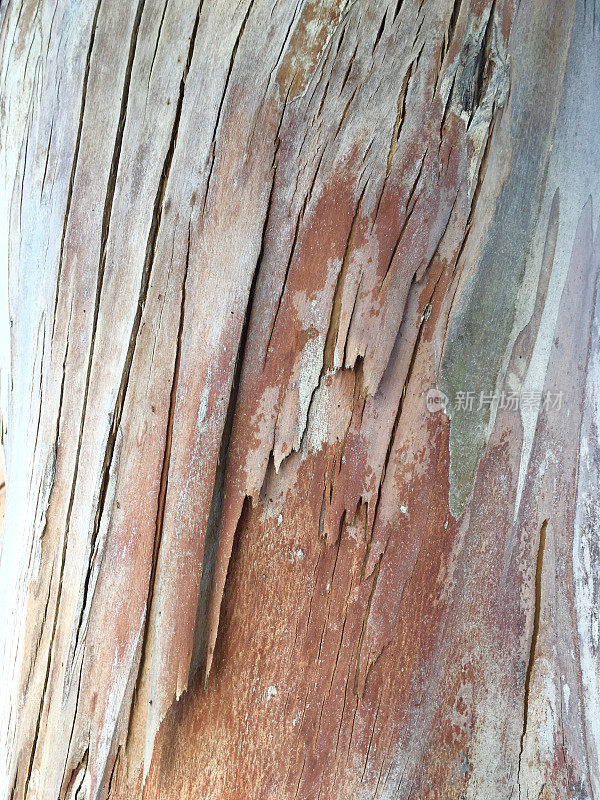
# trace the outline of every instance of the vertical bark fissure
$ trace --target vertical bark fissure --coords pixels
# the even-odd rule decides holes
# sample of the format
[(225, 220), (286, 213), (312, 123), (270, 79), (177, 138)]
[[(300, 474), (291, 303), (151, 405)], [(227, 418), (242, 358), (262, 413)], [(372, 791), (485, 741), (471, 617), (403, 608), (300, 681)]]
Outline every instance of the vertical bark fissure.
[[(115, 407), (112, 416), (111, 429), (105, 450), (110, 455), (105, 461), (105, 480), (103, 480), (104, 496), (108, 483), (108, 473), (113, 454), (134, 352), (154, 259), (154, 252), (160, 224), (162, 203), (175, 147), (181, 112), (185, 83), (197, 32), (201, 3), (198, 10), (190, 44), (187, 62), (182, 77), (178, 102), (170, 142), (165, 158), (161, 177), (155, 200), (136, 312)], [(80, 428), (73, 482), (67, 515), (58, 593), (48, 654), (48, 660), (44, 687), (41, 695), (39, 712), (25, 788), (26, 795), (31, 776), (45, 696), (49, 677), (52, 658), (52, 646), (57, 626), (61, 596), (68, 538), (69, 523), (74, 499), (74, 490), (81, 445), (92, 355), (90, 355), (86, 385), (86, 392)], [(100, 499), (96, 516), (96, 532), (101, 518), (102, 504)], [(118, 160), (121, 144), (115, 146), (114, 157)], [(95, 317), (97, 322), (99, 295), (96, 300)], [(141, 9), (145, 0), (141, 0), (137, 15), (141, 15)], [(135, 38), (139, 27), (139, 17), (136, 22)], [(133, 51), (130, 55), (132, 68)], [(91, 563), (88, 570), (88, 577), (91, 570)], [(123, 114), (127, 107), (122, 106)], [(114, 164), (114, 173), (118, 164)], [(108, 226), (104, 231), (108, 235)], [(70, 673), (68, 666), (66, 676)], [(122, 129), (120, 141), (122, 144)]]
[(480, 49), (477, 55), (472, 93), (472, 103), (469, 109), (469, 121), (467, 127), (468, 128), (473, 118), (475, 111), (479, 106), (484, 96), (487, 83), (489, 79), (489, 63), (491, 56), (492, 32), (495, 19), (495, 12), (496, 0), (492, 0), (492, 2)]
[[(185, 265), (181, 288), (181, 296), (173, 376), (171, 383), (167, 421), (159, 487), (152, 559), (148, 587), (148, 595), (146, 605), (146, 615), (150, 610), (154, 594), (157, 565), (162, 539), (166, 498), (171, 457), (172, 437), (180, 368), (182, 338), (185, 318), (186, 290), (189, 262), (191, 235), (191, 230), (188, 224), (188, 239)], [(144, 652), (147, 647), (148, 639), (148, 623), (144, 630), (144, 639), (142, 647), (142, 664), (144, 660)]]
[[(162, 217), (163, 202), (177, 140), (187, 76), (189, 69), (195, 44), (202, 4), (201, 0), (196, 16), (191, 36), (186, 63), (182, 74), (177, 105), (169, 144), (163, 164), (161, 176), (155, 197), (152, 220), (147, 242), (145, 259), (136, 312), (130, 338), (126, 362), (119, 391), (120, 403), (116, 406), (122, 411), (140, 325), (154, 263), (156, 245)], [(181, 309), (178, 326), (178, 334), (173, 378), (171, 386), (170, 401), (167, 424), (157, 512), (157, 527), (159, 522), (162, 532), (161, 507), (161, 497), (166, 488), (168, 477), (168, 466), (173, 418), (179, 368), (180, 351), (183, 328), (185, 304), (185, 291), (188, 269), (191, 232), (188, 224), (188, 243), (182, 287)], [(158, 526), (155, 536), (155, 545), (159, 534)]]
[(404, 0), (397, 0), (392, 21), (395, 22), (402, 8)]
[[(339, 326), (342, 308), (343, 292), (347, 273), (352, 252), (356, 229), (360, 216), (362, 202), (367, 184), (365, 183), (358, 200), (347, 239), (340, 269), (337, 277), (323, 353), (323, 365), (319, 379), (319, 385), (325, 372), (334, 368), (335, 352), (339, 335)], [(312, 402), (314, 395), (313, 391), (307, 415), (307, 427)]]
[(263, 365), (266, 364), (271, 345), (271, 341), (274, 333), (281, 305), (285, 292), (290, 271), (298, 240), (300, 226), (302, 221), (305, 204), (304, 204), (298, 215), (296, 222), (293, 239), (287, 263), (284, 277), (282, 282), (282, 286), (278, 300), (266, 345), (264, 354)]
[(250, 2), (237, 35), (233, 48), (225, 80), (218, 107), (209, 151), (210, 155), (210, 163), (202, 205), (202, 211), (204, 212), (209, 192), (215, 159), (215, 154), (216, 142), (223, 109), (238, 48), (246, 26), (253, 4), (254, 0), (250, 0)]
[[(122, 412), (136, 345), (155, 259), (156, 248), (162, 217), (164, 199), (178, 136), (186, 84), (195, 46), (203, 2), (200, 0), (197, 11), (190, 39), (186, 61), (182, 74), (170, 140), (164, 160), (161, 175), (154, 202), (152, 220), (148, 236), (143, 270), (141, 279), (136, 312), (130, 336), (128, 349), (115, 409), (115, 417), (120, 418)], [(156, 561), (158, 557), (164, 514), (164, 497), (166, 493), (173, 421), (179, 370), (181, 339), (183, 332), (185, 297), (185, 285), (187, 278), (191, 232), (188, 224), (188, 243), (185, 268), (182, 283), (182, 295), (176, 355), (171, 391), (159, 492), (157, 503), (157, 511), (155, 537), (146, 611), (148, 613), (153, 592), (156, 572)], [(146, 622), (142, 651), (146, 647), (148, 627)], [(133, 705), (130, 711), (130, 719)]]
[(59, 255), (58, 264), (53, 320), (52, 339), (54, 338), (54, 329), (58, 304), (66, 235), (70, 213), (74, 184), (82, 133), (84, 114), (91, 61), (91, 57), (94, 44), (97, 24), (102, 0), (98, 0), (92, 21), (90, 40), (85, 63), (78, 127), (69, 181)]
[[(64, 786), (69, 760), (69, 755), (77, 720), (77, 716), (79, 703), (84, 661), (82, 658), (79, 668), (75, 707), (72, 718), (71, 729), (69, 735), (69, 739), (66, 750), (66, 755), (62, 778), (61, 782), (61, 786)], [(86, 758), (89, 751), (89, 739), (88, 742), (88, 746), (83, 757)]]
[(162, 30), (169, 0), (165, 0), (161, 17), (154, 49), (151, 62), (149, 73), (149, 83), (151, 78), (158, 49)]
[[(77, 474), (78, 460), (81, 448), (84, 427), (87, 414), (90, 380), (94, 354), (106, 262), (106, 251), (112, 213), (116, 182), (121, 152), (133, 66), (141, 18), (145, 0), (139, 0), (131, 34), (130, 45), (115, 141), (108, 180), (103, 213), (99, 271), (97, 280), (92, 327), (90, 352), (88, 362), (84, 397), (77, 452), (77, 460), (74, 474), (73, 493)], [(95, 548), (108, 488), (110, 469), (113, 458), (118, 426), (115, 422), (117, 415), (115, 408), (112, 419), (112, 429), (107, 442), (101, 474), (100, 490), (90, 540), (90, 557), (85, 579), (78, 621), (75, 630), (72, 651), (73, 659), (78, 644), (87, 601), (90, 580), (93, 571)], [(67, 520), (67, 527), (70, 519), (70, 513)], [(120, 422), (120, 412), (118, 416)]]
[[(188, 237), (185, 268), (182, 281), (180, 311), (177, 334), (175, 359), (170, 392), (169, 405), (160, 480), (155, 527), (155, 534), (146, 608), (148, 614), (151, 607), (154, 595), (156, 573), (163, 532), (165, 508), (171, 458), (172, 438), (180, 369), (182, 339), (185, 321), (186, 290), (188, 273), (191, 237), (191, 229), (188, 225)], [(143, 649), (147, 647), (148, 624), (145, 628)]]
[[(130, 738), (136, 704), (135, 700), (143, 673), (142, 669), (148, 657), (149, 637), (149, 616), (154, 596), (159, 555), (161, 547), (164, 523), (165, 505), (171, 459), (172, 437), (180, 369), (181, 349), (185, 317), (186, 291), (189, 262), (191, 238), (191, 223), (188, 223), (188, 233), (185, 264), (181, 287), (180, 306), (173, 373), (169, 395), (169, 402), (158, 494), (152, 557), (148, 579), (147, 597), (145, 607), (146, 618), (144, 623), (143, 636), (133, 694), (133, 700), (130, 705), (127, 729), (127, 742)], [(114, 772), (117, 758), (111, 770)]]
[(42, 198), (46, 181), (49, 158), (52, 142), (54, 126), (54, 119), (52, 119), (51, 124), (49, 136), (46, 151), (46, 155), (44, 165), (44, 169), (41, 183), (40, 192), (40, 198)]
[(373, 573), (372, 583), (368, 598), (367, 605), (360, 633), (355, 658), (354, 681), (353, 693), (358, 704), (361, 698), (359, 693), (360, 679), (360, 665), (362, 649), (370, 615), (373, 598), (376, 590), (382, 562), (385, 552), (385, 550), (379, 557)]
[[(72, 198), (73, 188), (82, 130), (84, 113), (92, 52), (94, 44), (97, 24), (102, 0), (98, 0), (92, 21), (90, 39), (86, 59), (83, 82), (79, 121), (70, 179), (69, 183), (59, 258), (53, 324), (53, 334), (59, 295), (60, 281), (65, 239)], [(39, 736), (41, 721), (49, 680), (53, 651), (53, 644), (57, 627), (66, 555), (68, 536), (68, 532), (65, 528), (56, 603), (54, 609), (52, 628), (48, 649), (46, 667), (43, 686), (41, 691), (34, 733), (30, 749), (27, 772), (24, 785), (24, 795), (27, 796), (28, 789), (31, 778)], [(15, 780), (13, 792), (17, 785)]]
[(378, 485), (378, 490), (373, 512), (373, 520), (370, 527), (371, 533), (368, 544), (363, 566), (363, 571), (369, 555), (370, 544), (375, 527), (377, 522), (383, 489), (390, 459), (393, 451), (393, 447), (401, 417), (408, 386), (410, 382), (412, 375), (423, 333), (426, 317), (422, 316), (410, 360), (396, 413), (389, 438), (384, 461)]
[[(260, 247), (250, 286), (243, 325), (241, 330), (224, 426), (221, 438), (205, 541), (205, 553), (208, 545), (214, 544), (215, 555), (214, 559), (203, 560), (201, 583), (207, 586), (206, 624), (200, 631), (200, 641), (195, 648), (198, 660), (190, 665), (190, 680), (200, 665), (200, 660), (204, 660), (204, 682), (207, 684), (218, 633), (218, 626), (222, 596), (226, 583), (231, 551), (226, 554), (226, 563), (222, 587), (215, 586), (215, 581), (220, 579), (215, 570), (219, 547), (223, 544), (219, 540), (219, 533), (221, 525), (221, 511), (234, 417), (240, 386), (241, 377), (257, 283), (265, 247), (266, 235), (271, 210), (277, 171), (277, 164), (272, 167), (271, 185), (263, 222)], [(213, 614), (216, 620), (215, 630), (211, 632), (210, 627)], [(218, 604), (218, 608), (211, 609), (213, 603)], [(208, 590), (208, 584), (213, 587), (213, 591)]]
[(520, 744), (517, 779), (519, 794), (521, 793), (521, 786), (520, 782), (522, 762), (528, 725), (530, 695), (532, 675), (537, 655), (537, 646), (540, 628), (542, 593), (543, 562), (546, 543), (546, 533), (549, 520), (545, 519), (541, 526), (536, 561), (534, 591), (534, 612), (532, 633), (530, 643), (529, 656), (526, 670), (524, 687), (523, 722)]

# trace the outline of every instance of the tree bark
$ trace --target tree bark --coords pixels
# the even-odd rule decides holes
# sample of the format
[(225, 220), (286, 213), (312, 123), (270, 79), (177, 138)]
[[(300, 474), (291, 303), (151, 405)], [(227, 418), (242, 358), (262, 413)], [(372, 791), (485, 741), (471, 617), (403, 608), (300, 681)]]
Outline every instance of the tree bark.
[(2, 324), (0, 390), (8, 504), (0, 548), (0, 799), (171, 798), (342, 800), (357, 798), (519, 800), (600, 798), (599, 570), (600, 391), (597, 215), (599, 190), (600, 18), (595, 0), (96, 0), (4, 0), (0, 3)]

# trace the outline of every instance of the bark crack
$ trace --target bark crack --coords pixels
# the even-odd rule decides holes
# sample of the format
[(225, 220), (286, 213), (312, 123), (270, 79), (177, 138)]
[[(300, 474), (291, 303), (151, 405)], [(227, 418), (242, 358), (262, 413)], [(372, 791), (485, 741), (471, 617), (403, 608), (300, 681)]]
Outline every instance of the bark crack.
[(58, 303), (66, 235), (72, 199), (74, 184), (82, 133), (84, 114), (92, 53), (99, 14), (102, 0), (98, 0), (91, 26), (90, 42), (86, 56), (78, 127), (70, 176), (69, 181), (64, 219), (57, 270), (55, 303), (54, 308), (52, 338), (54, 338), (54, 328)]
[(238, 32), (232, 51), (227, 73), (216, 116), (209, 153), (210, 157), (210, 163), (202, 205), (202, 212), (204, 213), (209, 192), (215, 159), (215, 154), (216, 142), (224, 105), (235, 60), (238, 48), (246, 26), (253, 4), (254, 0), (251, 0)]
[[(276, 162), (272, 169), (270, 190), (264, 216), (260, 247), (250, 287), (244, 320), (238, 343), (238, 349), (226, 415), (226, 419), (222, 434), (210, 512), (209, 521), (214, 527), (216, 542), (216, 553), (215, 564), (206, 565), (209, 570), (208, 576), (204, 577), (204, 566), (201, 580), (210, 580), (212, 587), (210, 595), (205, 635), (206, 639), (206, 650), (199, 656), (205, 658), (204, 675), (204, 683), (208, 681), (217, 638), (222, 598), (225, 587), (235, 534), (235, 529), (222, 538), (221, 511), (234, 417), (238, 397), (251, 317), (259, 274), (265, 248), (267, 228), (270, 216), (277, 171)], [(190, 678), (198, 665), (198, 664), (191, 664)], [(242, 507), (236, 528), (243, 513)], [(214, 568), (214, 577), (209, 574)]]
[[(143, 8), (146, 0), (139, 0), (133, 25), (127, 62), (117, 130), (107, 185), (103, 212), (99, 271), (97, 281), (91, 337), (91, 344), (88, 363), (77, 454), (80, 455), (85, 421), (87, 414), (91, 372), (94, 356), (97, 330), (106, 262), (106, 252), (118, 170), (120, 160), (134, 58)], [(90, 553), (94, 555), (102, 515), (106, 499), (118, 428), (116, 408), (113, 413), (111, 431), (108, 438), (102, 470), (99, 496), (90, 541)], [(86, 574), (78, 620), (66, 674), (69, 675), (81, 633), (81, 629), (88, 601), (88, 593), (95, 560), (91, 556)], [(77, 476), (78, 459), (74, 474), (72, 500)], [(118, 418), (120, 424), (120, 412)]]
[[(65, 238), (72, 197), (74, 181), (80, 143), (92, 52), (94, 44), (98, 18), (102, 0), (98, 0), (91, 25), (90, 40), (86, 57), (83, 81), (79, 123), (67, 196), (67, 201), (60, 250), (52, 334), (53, 337), (59, 293), (60, 280)], [(24, 784), (24, 797), (28, 792), (39, 735), (44, 704), (47, 691), (52, 660), (53, 646), (58, 620), (68, 538), (68, 527), (66, 527), (63, 545), (56, 604), (54, 610), (52, 629), (48, 649), (45, 677), (40, 699), (33, 738), (30, 751), (27, 773)], [(72, 492), (69, 509), (71, 507), (73, 496)], [(79, 454), (78, 447), (77, 458)]]
[(530, 644), (529, 657), (526, 671), (524, 689), (523, 728), (521, 733), (517, 780), (520, 796), (521, 792), (521, 769), (528, 724), (530, 695), (532, 674), (537, 655), (537, 648), (540, 626), (542, 595), (542, 586), (543, 564), (548, 518), (542, 524), (540, 531), (536, 562), (534, 597), (534, 611), (533, 626)]

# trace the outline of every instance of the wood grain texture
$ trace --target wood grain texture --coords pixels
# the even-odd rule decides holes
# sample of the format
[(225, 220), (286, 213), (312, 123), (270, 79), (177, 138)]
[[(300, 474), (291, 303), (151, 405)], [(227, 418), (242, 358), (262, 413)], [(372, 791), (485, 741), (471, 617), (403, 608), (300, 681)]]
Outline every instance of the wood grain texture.
[[(598, 264), (600, 8), (588, 0), (5, 0), (0, 3), (0, 319), (0, 396), (8, 494), (0, 551), (0, 798), (27, 800), (126, 798), (501, 800), (600, 797), (600, 714), (598, 524), (600, 394)], [(431, 389), (450, 399), (445, 411), (431, 405)]]

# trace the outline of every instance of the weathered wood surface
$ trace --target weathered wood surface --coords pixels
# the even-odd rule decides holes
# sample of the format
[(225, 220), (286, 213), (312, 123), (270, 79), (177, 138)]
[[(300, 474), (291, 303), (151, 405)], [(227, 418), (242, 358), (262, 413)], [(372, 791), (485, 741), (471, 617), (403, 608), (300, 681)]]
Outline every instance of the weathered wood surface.
[[(5, 0), (0, 4), (2, 365), (0, 386), (8, 494), (0, 560), (0, 798), (141, 798), (179, 798), (345, 800), (349, 798), (599, 798), (600, 788), (598, 501), (600, 396), (597, 223), (599, 188), (600, 13), (594, 0), (203, 0)], [(433, 387), (450, 397), (448, 412), (428, 410), (426, 396)], [(458, 408), (456, 396), (473, 391), (473, 409)], [(479, 397), (518, 397), (497, 409)]]

